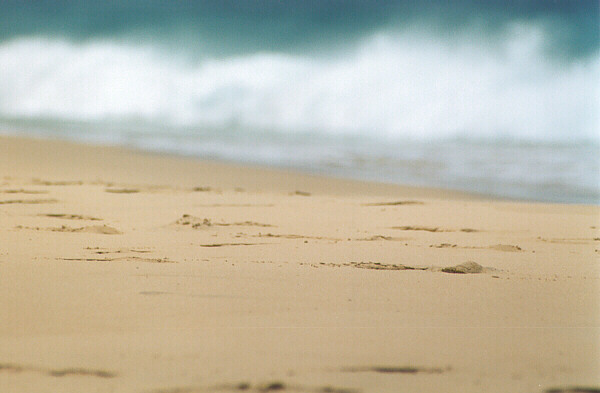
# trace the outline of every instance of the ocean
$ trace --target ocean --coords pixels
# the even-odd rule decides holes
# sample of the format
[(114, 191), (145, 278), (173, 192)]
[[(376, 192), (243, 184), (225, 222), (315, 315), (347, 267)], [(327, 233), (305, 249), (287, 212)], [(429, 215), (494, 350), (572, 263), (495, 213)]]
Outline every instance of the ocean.
[(294, 169), (333, 176), (463, 190), (506, 198), (565, 203), (600, 204), (600, 3), (596, 1), (374, 1), (309, 0), (199, 1), (32, 1), (0, 0), (0, 133), (60, 138), (103, 144), (113, 144), (166, 153)]

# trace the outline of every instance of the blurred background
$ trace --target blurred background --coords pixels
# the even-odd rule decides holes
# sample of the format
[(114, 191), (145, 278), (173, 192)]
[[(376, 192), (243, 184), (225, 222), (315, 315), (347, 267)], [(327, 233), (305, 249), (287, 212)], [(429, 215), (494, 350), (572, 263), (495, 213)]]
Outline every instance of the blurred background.
[(62, 138), (237, 162), (297, 169), (314, 173), (403, 184), (451, 188), (510, 198), (571, 203), (600, 203), (600, 1), (490, 1), (260, 0), (170, 1), (146, 0), (94, 1), (90, 0), (38, 1), (0, 0), (0, 134)]

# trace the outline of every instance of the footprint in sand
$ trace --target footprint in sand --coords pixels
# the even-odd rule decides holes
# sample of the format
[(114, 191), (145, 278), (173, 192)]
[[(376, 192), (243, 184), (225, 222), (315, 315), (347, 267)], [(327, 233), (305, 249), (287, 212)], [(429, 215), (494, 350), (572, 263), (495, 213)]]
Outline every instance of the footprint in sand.
[(54, 369), (39, 367), (27, 366), (8, 363), (0, 363), (0, 372), (20, 373), (25, 372), (36, 372), (55, 377), (76, 376), (90, 376), (102, 378), (113, 378), (117, 376), (117, 373), (102, 370), (79, 368)]
[(353, 262), (340, 264), (336, 263), (328, 263), (322, 262), (318, 264), (310, 264), (310, 266), (317, 267), (321, 266), (334, 267), (350, 267), (362, 269), (377, 270), (393, 270), (397, 271), (408, 270), (428, 270), (428, 267), (418, 267), (410, 266), (399, 264), (388, 264), (376, 262)]
[(112, 378), (117, 375), (114, 373), (102, 370), (94, 370), (79, 368), (72, 368), (68, 369), (49, 370), (47, 374), (55, 377), (74, 376), (91, 376), (103, 378)]
[(19, 225), (14, 228), (17, 229), (38, 230), (36, 231), (45, 230), (55, 232), (81, 233), (91, 233), (111, 235), (122, 234), (122, 232), (116, 229), (109, 226), (103, 225), (88, 226), (75, 228), (66, 226), (56, 227), (43, 228), (37, 227), (28, 227)]
[(428, 247), (437, 248), (457, 248), (458, 246), (457, 244), (443, 243), (436, 245), (431, 245)]
[(600, 387), (581, 387), (574, 386), (570, 387), (558, 388), (553, 388), (544, 390), (544, 393), (600, 393)]
[(339, 263), (328, 263), (322, 262), (318, 264), (310, 264), (310, 266), (315, 267), (323, 266), (324, 267), (350, 267), (363, 269), (376, 270), (399, 271), (414, 270), (440, 272), (460, 274), (471, 274), (484, 273), (494, 269), (490, 268), (486, 268), (474, 262), (470, 261), (459, 265), (442, 268), (436, 267), (426, 267), (412, 266), (400, 264), (388, 264), (376, 262), (354, 262), (338, 264)]
[(364, 206), (392, 206), (413, 205), (423, 205), (424, 203), (425, 202), (410, 200), (406, 200), (408, 201), (398, 201), (388, 202), (368, 203), (362, 205)]
[(109, 188), (105, 189), (105, 192), (111, 193), (122, 194), (128, 194), (139, 193), (140, 191), (139, 189), (129, 188)]
[(408, 231), (416, 231), (439, 232), (457, 232), (457, 231), (461, 232), (470, 233), (479, 232), (479, 230), (471, 228), (462, 228), (458, 230), (445, 229), (438, 227), (416, 226), (395, 226), (390, 228), (394, 229)]
[(216, 247), (237, 246), (246, 246), (265, 245), (270, 243), (214, 243), (212, 244), (200, 244), (200, 247), (214, 248)]
[(122, 232), (112, 227), (105, 225), (95, 225), (93, 226), (87, 226), (83, 227), (75, 228), (64, 226), (53, 228), (49, 228), (48, 230), (56, 232), (64, 232), (79, 233), (77, 232), (86, 233), (90, 233), (110, 235), (122, 234)]
[(434, 245), (430, 245), (429, 248), (449, 248), (472, 249), (490, 249), (499, 251), (510, 252), (516, 252), (523, 251), (521, 247), (513, 245), (509, 245), (499, 244), (486, 247), (466, 246), (458, 246), (457, 244), (445, 243)]
[(0, 200), (0, 205), (5, 204), (38, 204), (55, 203), (59, 201), (55, 199), (18, 199), (16, 200)]
[(353, 240), (360, 241), (381, 241), (379, 240), (388, 241), (400, 241), (413, 240), (409, 238), (394, 237), (379, 235), (375, 235), (370, 237), (364, 238), (358, 238)]
[(77, 214), (65, 214), (59, 213), (61, 214), (42, 214), (39, 216), (43, 217), (56, 218), (62, 219), (77, 220), (100, 221), (102, 220), (102, 219), (90, 216), (81, 215)]
[(133, 249), (125, 248), (114, 250), (110, 250), (97, 247), (88, 247), (84, 248), (87, 250), (91, 250), (94, 254), (100, 255), (107, 254), (114, 254), (135, 253), (139, 253), (143, 254), (153, 252), (149, 249), (143, 248), (144, 247), (140, 248)]
[(363, 269), (380, 270), (425, 270), (428, 268), (423, 268), (410, 266), (399, 264), (398, 265), (394, 264), (387, 264), (375, 262), (353, 262), (344, 265)]
[(194, 187), (190, 190), (193, 192), (209, 192), (213, 189), (211, 187), (205, 186), (196, 186), (198, 187)]
[(447, 230), (440, 229), (439, 227), (435, 227), (415, 226), (396, 226), (391, 228), (406, 231), (418, 231), (437, 232), (446, 232)]
[(39, 231), (44, 230), (54, 232), (77, 233), (92, 233), (110, 235), (122, 234), (122, 232), (116, 229), (109, 226), (103, 225), (90, 226), (80, 227), (75, 228), (66, 226), (42, 228), (38, 227), (30, 227), (18, 225), (14, 228), (20, 230), (22, 229)]
[(113, 250), (97, 247), (86, 247), (85, 250), (91, 251), (94, 255), (91, 257), (63, 258), (57, 258), (58, 260), (73, 261), (100, 262), (105, 262), (126, 261), (133, 262), (156, 263), (177, 263), (177, 262), (166, 257), (158, 258), (125, 254), (146, 254), (154, 252), (143, 247), (137, 248), (125, 248)]
[(167, 258), (149, 258), (133, 256), (124, 256), (122, 257), (115, 257), (93, 258), (56, 258), (57, 260), (70, 261), (96, 262), (114, 262), (123, 261), (132, 262), (155, 263), (178, 263), (174, 261)]
[(184, 214), (181, 218), (177, 220), (174, 224), (175, 225), (193, 228), (194, 229), (199, 229), (208, 227), (221, 226), (243, 226), (266, 227), (273, 227), (273, 225), (250, 221), (236, 222), (232, 223), (214, 222), (207, 218), (203, 218), (192, 216), (188, 214)]
[(36, 190), (16, 189), (9, 189), (7, 190), (1, 190), (0, 193), (13, 194), (45, 194), (49, 193), (48, 191)]
[(49, 181), (37, 179), (32, 179), (32, 183), (36, 185), (49, 186), (66, 186), (79, 185), (83, 185), (83, 181)]
[(195, 387), (191, 386), (183, 387), (166, 388), (154, 390), (151, 393), (194, 393), (217, 392), (242, 392), (255, 393), (278, 392), (318, 393), (359, 393), (359, 390), (348, 388), (341, 388), (330, 386), (308, 386), (289, 384), (279, 381), (271, 381), (262, 383), (252, 384), (248, 382), (244, 382), (233, 384), (226, 384), (208, 387), (203, 387), (199, 386)]
[(596, 241), (596, 239), (570, 238), (572, 239), (564, 238), (553, 238), (549, 239), (540, 237), (537, 237), (537, 240), (549, 243), (560, 244), (578, 244), (582, 245), (585, 244), (589, 244), (589, 241)]
[(364, 367), (353, 367), (343, 368), (342, 371), (347, 372), (371, 372), (389, 374), (415, 374), (419, 373), (434, 374), (440, 374), (445, 371), (449, 371), (449, 368), (446, 369), (436, 368), (416, 367), (412, 366), (368, 366)]
[(295, 239), (304, 239), (321, 240), (340, 241), (343, 239), (336, 238), (332, 238), (316, 236), (308, 236), (292, 234), (286, 234), (260, 233), (257, 235), (252, 235), (252, 237), (276, 238)]
[(290, 193), (290, 195), (307, 196), (311, 196), (311, 193), (299, 190), (297, 190), (293, 193)]

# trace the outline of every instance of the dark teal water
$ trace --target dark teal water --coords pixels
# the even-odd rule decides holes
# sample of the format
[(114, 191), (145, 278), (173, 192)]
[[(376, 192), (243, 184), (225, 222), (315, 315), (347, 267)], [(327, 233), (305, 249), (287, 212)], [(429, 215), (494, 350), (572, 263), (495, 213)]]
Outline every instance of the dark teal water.
[(365, 36), (383, 30), (395, 30), (410, 29), (416, 24), (430, 25), (440, 35), (450, 36), (475, 26), (477, 33), (490, 36), (499, 35), (508, 24), (546, 24), (547, 49), (550, 54), (571, 58), (589, 55), (598, 50), (599, 29), (598, 25), (599, 5), (598, 1), (551, 1), (541, 0), (519, 1), (494, 0), (480, 1), (447, 1), (425, 0), (421, 1), (333, 0), (254, 0), (250, 1), (228, 0), (185, 1), (153, 0), (123, 0), (115, 1), (71, 0), (39, 1), (1, 0), (0, 38), (4, 40), (21, 36), (37, 35), (68, 38), (79, 40), (98, 38), (133, 37), (141, 41), (166, 40), (177, 44), (211, 48), (211, 53), (249, 53), (257, 51), (278, 51), (315, 50), (324, 45), (334, 46), (359, 40)]

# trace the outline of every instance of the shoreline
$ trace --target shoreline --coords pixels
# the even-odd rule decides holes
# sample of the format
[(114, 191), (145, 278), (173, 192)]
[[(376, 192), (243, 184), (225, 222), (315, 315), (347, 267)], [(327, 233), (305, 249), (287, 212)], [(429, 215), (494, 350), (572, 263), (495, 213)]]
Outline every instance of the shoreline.
[(396, 393), (400, 386), (405, 392), (492, 393), (568, 392), (568, 387), (600, 387), (600, 351), (597, 345), (600, 335), (600, 206), (532, 203), (483, 198), (460, 192), (328, 178), (289, 171), (241, 166), (141, 152), (120, 147), (91, 146), (62, 141), (1, 137), (0, 145), (0, 392), (217, 392)]
[[(124, 157), (130, 154), (143, 157), (157, 166), (160, 160), (171, 167), (185, 164), (199, 168), (210, 168), (219, 172), (231, 170), (241, 173), (248, 173), (249, 177), (255, 179), (260, 176), (276, 176), (270, 187), (280, 187), (283, 178), (290, 176), (298, 180), (297, 184), (309, 188), (315, 187), (323, 191), (323, 183), (333, 183), (325, 192), (336, 194), (374, 195), (398, 195), (431, 197), (506, 202), (579, 206), (599, 206), (595, 204), (565, 202), (551, 202), (540, 200), (494, 195), (449, 188), (409, 185), (368, 180), (318, 173), (293, 167), (289, 168), (215, 159), (205, 159), (198, 157), (174, 153), (160, 152), (110, 144), (96, 144), (59, 138), (45, 137), (20, 136), (0, 134), (0, 142), (11, 144), (18, 144), (19, 148), (31, 153), (35, 152), (39, 153), (39, 144), (50, 143), (54, 148), (69, 154), (78, 149), (84, 149), (91, 155), (87, 159), (87, 163), (98, 167), (99, 155), (103, 151), (117, 157), (120, 162)], [(177, 182), (189, 182), (191, 171), (186, 171), (187, 177), (177, 177)], [(69, 169), (63, 166), (57, 169), (69, 174)], [(248, 189), (252, 189), (253, 184), (245, 184)], [(200, 174), (205, 175), (207, 171), (201, 169)], [(287, 182), (292, 189), (295, 183)], [(8, 150), (4, 149), (1, 153), (6, 155)], [(155, 178), (150, 178), (149, 182), (155, 182)], [(266, 184), (262, 182), (261, 187), (254, 187), (259, 189)], [(173, 179), (161, 176), (168, 181)], [(215, 183), (223, 181), (218, 179)]]
[[(263, 169), (350, 181), (376, 183), (416, 188), (429, 188), (487, 199), (543, 203), (600, 205), (596, 177), (593, 170), (598, 164), (589, 147), (581, 151), (581, 155), (575, 155), (577, 149), (542, 146), (538, 149), (531, 147), (518, 147), (510, 148), (501, 141), (480, 145), (475, 141), (468, 142), (452, 139), (437, 142), (432, 145), (422, 143), (411, 147), (411, 141), (404, 148), (396, 143), (398, 149), (405, 149), (404, 153), (398, 152), (398, 162), (390, 161), (389, 151), (379, 158), (385, 161), (377, 163), (377, 154), (355, 152), (358, 162), (354, 163), (350, 153), (341, 151), (352, 147), (339, 147), (340, 165), (327, 164), (323, 154), (315, 156), (313, 161), (309, 160), (299, 151), (285, 159), (277, 158), (270, 159), (262, 153), (255, 155), (227, 155), (227, 149), (215, 142), (217, 147), (209, 148), (202, 155), (200, 147), (187, 148), (183, 145), (166, 145), (161, 147), (152, 142), (146, 145), (140, 139), (108, 140), (61, 135), (16, 133), (5, 132), (8, 137), (37, 138), (41, 140), (62, 141), (74, 144), (120, 148), (150, 155), (224, 164), (228, 166)], [(565, 164), (548, 173), (557, 154)], [(583, 169), (581, 174), (571, 171), (579, 165)], [(438, 158), (436, 150), (449, 150)], [(216, 152), (221, 151), (226, 155), (222, 157)], [(496, 157), (489, 161), (484, 157)], [(325, 147), (337, 150), (334, 146)], [(494, 164), (495, 160), (503, 165)], [(415, 155), (410, 153), (415, 148)], [(275, 148), (275, 152), (283, 153)], [(463, 158), (454, 157), (458, 154)]]
[[(91, 167), (87, 180), (95, 180), (96, 171), (105, 164), (101, 161), (111, 160), (115, 166), (128, 161), (127, 156), (134, 156), (145, 165), (157, 167), (163, 164), (168, 168), (158, 173), (153, 173), (150, 178), (142, 173), (135, 173), (144, 179), (148, 179), (149, 183), (156, 183), (157, 179), (167, 184), (185, 184), (191, 186), (195, 184), (193, 179), (207, 176), (212, 170), (219, 174), (231, 171), (257, 182), (256, 186), (242, 179), (243, 185), (231, 185), (223, 181), (223, 177), (218, 175), (208, 176), (215, 187), (232, 188), (240, 187), (250, 190), (262, 190), (264, 186), (273, 187), (273, 190), (295, 192), (294, 185), (307, 189), (306, 191), (318, 190), (326, 193), (382, 196), (395, 195), (465, 199), (472, 199), (538, 203), (538, 201), (524, 201), (452, 189), (421, 186), (415, 186), (330, 176), (325, 174), (317, 174), (293, 168), (282, 168), (218, 160), (204, 159), (197, 157), (152, 151), (115, 145), (92, 144), (57, 138), (0, 135), (0, 156), (4, 156), (5, 166), (10, 161), (27, 160), (27, 155), (46, 155), (45, 159), (49, 165), (55, 165), (52, 171), (59, 170), (67, 176), (86, 176), (85, 172), (76, 172), (68, 167), (71, 162), (61, 160), (60, 156), (76, 154), (85, 165)], [(123, 182), (129, 181), (134, 176), (124, 176), (117, 171), (104, 169), (107, 175), (118, 175)], [(178, 176), (174, 179), (163, 172), (174, 168), (176, 172), (186, 172), (184, 176)], [(258, 180), (262, 176), (272, 177), (269, 184)], [(16, 148), (20, 153), (11, 157), (11, 151)], [(293, 181), (284, 181), (286, 177), (293, 178)], [(185, 164), (193, 168), (186, 171)], [(129, 168), (140, 171), (138, 166)], [(49, 151), (45, 151), (48, 145), (52, 146)], [(328, 182), (332, 185), (324, 187)]]

